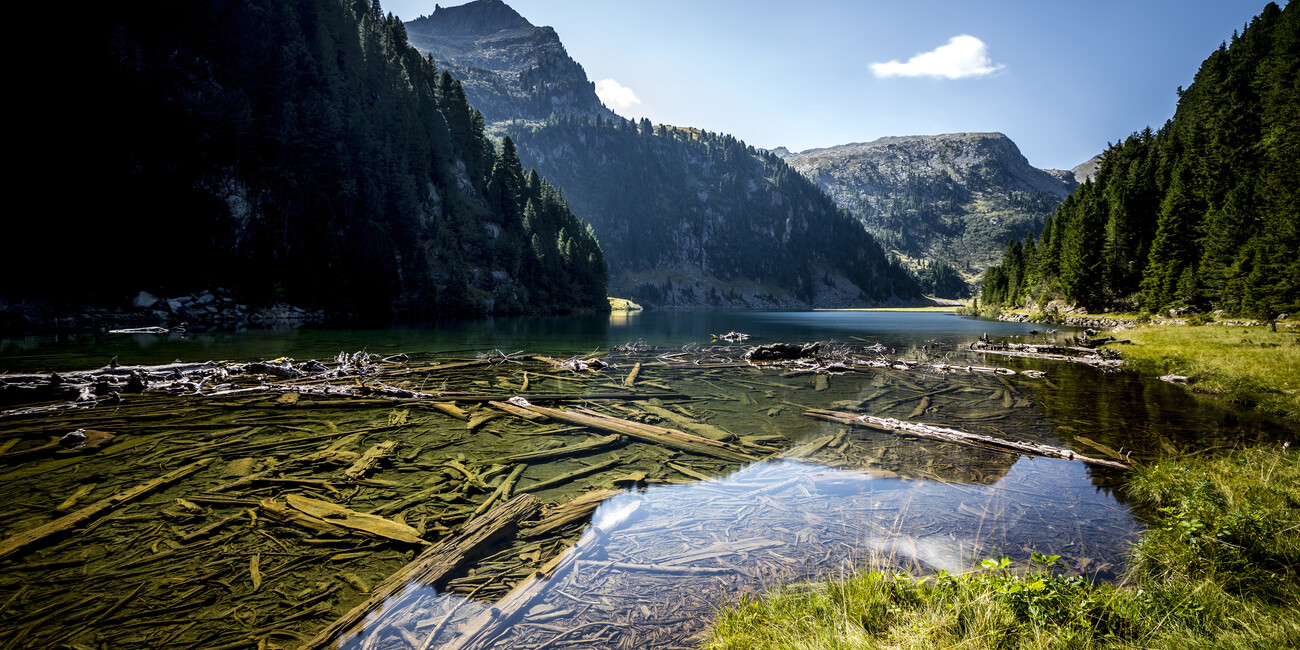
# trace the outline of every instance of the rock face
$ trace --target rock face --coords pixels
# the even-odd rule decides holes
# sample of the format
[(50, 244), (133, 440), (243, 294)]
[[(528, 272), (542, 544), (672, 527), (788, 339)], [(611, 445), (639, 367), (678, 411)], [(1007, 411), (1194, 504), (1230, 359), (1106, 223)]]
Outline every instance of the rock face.
[(435, 5), (434, 13), (405, 23), (409, 43), (424, 53), (432, 54), (438, 67), (447, 70), (462, 83), (470, 104), (480, 111), (489, 125), (514, 120), (544, 120), (552, 114), (614, 115), (600, 101), (582, 66), (569, 56), (553, 28), (535, 26), (501, 0), (476, 0), (467, 4), (446, 8)]
[(783, 309), (891, 304), (921, 297), (915, 281), (853, 220), (808, 181), (775, 156), (757, 150), (730, 136), (625, 120), (601, 104), (581, 65), (569, 57), (553, 28), (535, 26), (499, 0), (478, 0), (454, 8), (437, 7), (432, 15), (405, 23), (410, 44), (434, 56), (435, 63), (461, 82), (471, 105), (481, 112), (490, 132), (513, 138), (521, 162), (560, 186), (573, 212), (592, 225), (608, 263), (611, 293), (656, 308)]
[(1026, 233), (1039, 230), (1044, 220), (1077, 185), (1073, 173), (1033, 168), (1010, 139), (1001, 133), (961, 133), (930, 136), (885, 137), (868, 143), (856, 143), (783, 155), (791, 166), (823, 188), (841, 206), (853, 213), (888, 247), (907, 257), (944, 260), (965, 272), (977, 272), (998, 261), (1009, 239), (1023, 239)]

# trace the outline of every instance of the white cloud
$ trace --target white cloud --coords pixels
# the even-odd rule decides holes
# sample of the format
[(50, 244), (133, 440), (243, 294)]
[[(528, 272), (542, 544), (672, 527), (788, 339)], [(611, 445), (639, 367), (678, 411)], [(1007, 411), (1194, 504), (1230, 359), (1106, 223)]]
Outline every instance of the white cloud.
[(989, 57), (986, 44), (976, 37), (962, 34), (951, 38), (947, 44), (928, 52), (917, 54), (904, 63), (896, 60), (883, 63), (871, 63), (870, 68), (876, 76), (882, 78), (899, 76), (904, 77), (930, 76), (951, 79), (984, 76), (1003, 68), (1003, 64), (994, 64)]
[(613, 79), (603, 79), (595, 82), (595, 91), (600, 100), (607, 106), (615, 110), (625, 110), (642, 103), (641, 101), (630, 88), (623, 86)]

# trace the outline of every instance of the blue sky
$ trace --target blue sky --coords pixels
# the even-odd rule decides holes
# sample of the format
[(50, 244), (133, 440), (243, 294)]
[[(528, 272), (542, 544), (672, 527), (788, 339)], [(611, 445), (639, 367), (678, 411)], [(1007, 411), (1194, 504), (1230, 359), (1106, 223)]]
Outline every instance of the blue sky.
[[(964, 0), (857, 1), (663, 0), (648, 3), (611, 0), (505, 0), (534, 24), (553, 26), (573, 58), (605, 89), (628, 88), (640, 102), (611, 107), (624, 116), (729, 133), (761, 148), (785, 146), (794, 151), (898, 135), (1000, 130), (1012, 138), (1035, 167), (1070, 168), (1145, 125), (1157, 127), (1173, 114), (1177, 87), (1189, 85), (1202, 59), (1264, 8), (1266, 2), (1235, 0), (1095, 0), (1084, 4), (1046, 0), (995, 2)], [(407, 20), (433, 12), (433, 1), (385, 0), (383, 8)], [(445, 6), (461, 4), (460, 0), (441, 0)]]

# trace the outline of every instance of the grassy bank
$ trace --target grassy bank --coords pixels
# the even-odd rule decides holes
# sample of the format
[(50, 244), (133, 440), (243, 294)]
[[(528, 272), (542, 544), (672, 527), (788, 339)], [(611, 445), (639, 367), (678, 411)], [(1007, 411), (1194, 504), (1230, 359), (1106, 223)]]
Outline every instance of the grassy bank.
[(1282, 417), (1300, 425), (1300, 331), (1289, 328), (1273, 332), (1263, 327), (1208, 326), (1182, 326), (1145, 327), (1126, 331), (1118, 336), (1132, 340), (1133, 344), (1116, 346), (1128, 363), (1137, 369), (1161, 375), (1172, 374), (1186, 376), (1193, 391), (1201, 395), (1259, 409)]
[(1136, 546), (1126, 578), (1120, 585), (1094, 585), (1081, 578), (1061, 576), (1054, 568), (1054, 558), (1035, 556), (1035, 566), (1019, 572), (1005, 560), (986, 560), (971, 574), (919, 578), (869, 571), (842, 580), (778, 588), (764, 597), (743, 599), (720, 612), (706, 646), (709, 650), (957, 647), (973, 649), (1034, 648), (1276, 648), (1300, 646), (1300, 450), (1269, 447), (1240, 451), (1220, 459), (1162, 462), (1137, 470), (1130, 485), (1133, 498), (1160, 516)]

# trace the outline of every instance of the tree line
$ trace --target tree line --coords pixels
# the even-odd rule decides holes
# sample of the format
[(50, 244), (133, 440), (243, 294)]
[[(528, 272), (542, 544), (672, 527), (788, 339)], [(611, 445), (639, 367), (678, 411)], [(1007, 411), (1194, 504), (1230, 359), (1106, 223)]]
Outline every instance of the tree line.
[(1283, 9), (1270, 2), (1261, 14), (1204, 60), (1188, 89), (1179, 88), (1176, 114), (1158, 130), (1145, 129), (1106, 149), (1095, 177), (1069, 196), (1046, 223), (1039, 236), (1009, 243), (1001, 264), (987, 270), (980, 294), (987, 305), (1039, 305), (1058, 297), (1092, 310), (1141, 310), (1157, 313), (1172, 309), (1221, 309), (1230, 314), (1270, 318), (1300, 309), (1300, 14), (1294, 2)]
[(467, 103), (461, 84), (408, 44), (403, 23), (367, 0), (203, 0), (183, 3), (98, 4), (79, 9), (70, 21), (68, 49), (54, 53), (52, 68), (64, 75), (43, 86), (42, 100), (78, 107), (77, 119), (55, 124), (36, 119), (51, 140), (31, 144), (39, 159), (69, 174), (36, 183), (59, 205), (61, 220), (24, 219), (25, 236), (44, 245), (15, 251), (20, 262), (40, 267), (55, 249), (64, 260), (114, 260), (111, 276), (70, 281), (64, 272), (7, 280), (0, 296), (97, 302), (115, 300), (143, 289), (170, 295), (219, 285), (236, 290), (251, 302), (281, 300), (356, 316), (379, 318), (606, 309), (604, 257), (588, 226), (575, 217), (554, 185), (523, 169), (508, 138), (497, 146), (485, 133), (483, 117)]

